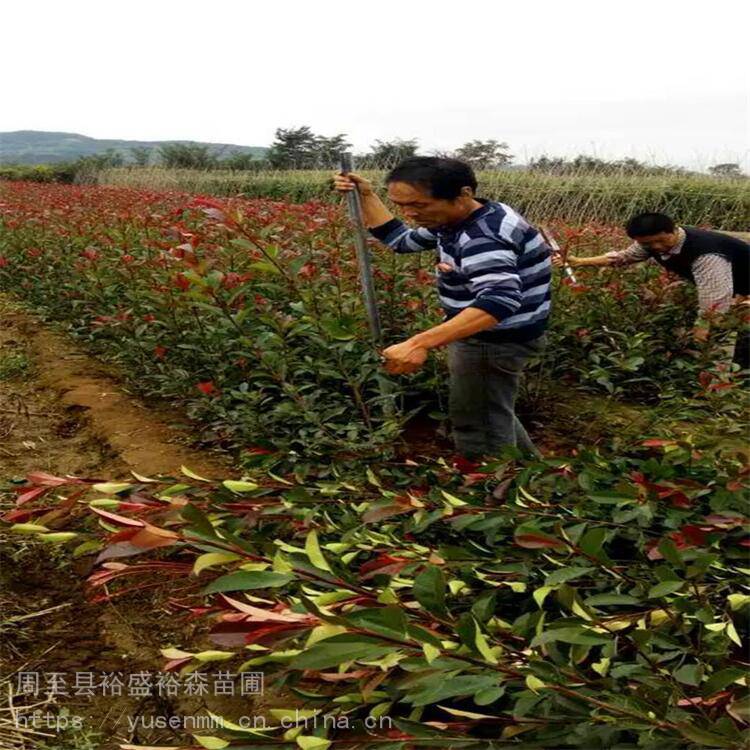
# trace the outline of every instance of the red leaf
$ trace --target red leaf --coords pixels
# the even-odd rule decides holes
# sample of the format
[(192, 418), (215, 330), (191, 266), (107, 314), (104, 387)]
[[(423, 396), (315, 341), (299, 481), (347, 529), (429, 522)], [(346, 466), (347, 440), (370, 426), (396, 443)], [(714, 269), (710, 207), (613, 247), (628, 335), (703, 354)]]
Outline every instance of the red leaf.
[(417, 509), (408, 504), (404, 505), (400, 504), (391, 504), (389, 505), (370, 509), (363, 514), (362, 519), (363, 523), (370, 523), (386, 519), (395, 515), (416, 511)]
[(692, 507), (692, 502), (686, 494), (678, 490), (672, 490), (674, 491), (658, 493), (661, 498), (670, 498), (672, 507), (683, 508), (688, 508)]
[(37, 508), (32, 508), (24, 510), (20, 509), (11, 511), (1, 516), (0, 519), (9, 523), (19, 523), (24, 522), (36, 514), (44, 513), (44, 512), (55, 509), (54, 507), (47, 506), (43, 507)]
[(691, 524), (683, 526), (680, 530), (680, 534), (690, 543), (696, 546), (703, 546), (706, 542), (706, 528)]
[(26, 476), (27, 481), (33, 485), (49, 487), (59, 486), (73, 484), (81, 484), (80, 480), (71, 478), (63, 478), (55, 476), (45, 472), (31, 472)]
[(738, 516), (730, 516), (726, 515), (712, 514), (713, 515), (706, 516), (704, 520), (713, 526), (720, 529), (731, 529), (748, 523), (748, 519)]
[(132, 519), (127, 517), (118, 515), (92, 506), (91, 510), (104, 518), (117, 524), (132, 527), (141, 527), (145, 526), (145, 522), (136, 519)]
[(362, 575), (362, 579), (365, 580), (379, 574), (384, 574), (391, 575), (397, 573), (410, 562), (408, 559), (393, 557), (386, 554), (381, 554), (374, 559), (362, 565), (359, 570)]
[(183, 665), (191, 661), (192, 657), (188, 657), (170, 660), (162, 667), (162, 671), (167, 672), (174, 671)]
[(562, 541), (554, 537), (536, 533), (524, 533), (517, 535), (514, 539), (515, 543), (520, 547), (528, 549), (551, 548), (565, 546)]
[(675, 445), (675, 441), (671, 440), (657, 439), (648, 439), (641, 442), (644, 447), (662, 447), (666, 446)]
[(299, 613), (295, 613), (289, 610), (279, 612), (263, 609), (234, 599), (224, 594), (220, 594), (220, 599), (224, 600), (229, 606), (247, 615), (244, 619), (248, 621), (266, 622), (291, 623), (305, 622), (312, 618), (316, 620), (313, 616)]
[(179, 535), (173, 532), (147, 524), (146, 523), (144, 528), (138, 531), (130, 538), (130, 542), (135, 545), (144, 549), (152, 549), (172, 545), (179, 539)]
[(22, 491), (16, 500), (16, 505), (19, 506), (36, 499), (47, 493), (52, 488), (48, 487), (38, 487), (33, 489)]
[(272, 641), (281, 635), (288, 636), (293, 633), (309, 629), (317, 624), (318, 620), (316, 619), (310, 623), (265, 623), (243, 621), (239, 622), (220, 622), (213, 627), (209, 636), (211, 641), (219, 645), (230, 647), (240, 646), (248, 644), (258, 643), (265, 640)]

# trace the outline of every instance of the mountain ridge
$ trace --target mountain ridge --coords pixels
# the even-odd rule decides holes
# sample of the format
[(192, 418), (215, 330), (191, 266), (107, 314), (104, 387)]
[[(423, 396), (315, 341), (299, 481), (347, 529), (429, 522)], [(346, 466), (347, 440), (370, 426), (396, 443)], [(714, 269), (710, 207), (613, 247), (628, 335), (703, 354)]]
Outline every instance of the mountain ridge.
[(126, 162), (133, 162), (130, 148), (145, 148), (155, 150), (166, 144), (179, 144), (208, 146), (211, 153), (217, 156), (229, 156), (233, 153), (250, 154), (257, 158), (264, 156), (268, 149), (260, 146), (244, 146), (236, 144), (216, 143), (191, 140), (159, 140), (99, 139), (77, 133), (58, 131), (19, 130), (15, 131), (0, 132), (0, 164), (50, 164), (76, 160), (81, 157), (103, 154), (111, 148), (120, 153)]

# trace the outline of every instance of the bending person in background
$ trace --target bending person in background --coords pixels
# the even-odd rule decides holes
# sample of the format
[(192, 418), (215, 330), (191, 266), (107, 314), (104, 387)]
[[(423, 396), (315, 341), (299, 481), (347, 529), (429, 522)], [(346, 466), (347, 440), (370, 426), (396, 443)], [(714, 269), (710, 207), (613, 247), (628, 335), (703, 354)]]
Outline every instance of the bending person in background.
[[(668, 216), (658, 213), (642, 213), (630, 219), (625, 228), (628, 236), (635, 241), (625, 249), (591, 257), (579, 257), (568, 255), (565, 260), (574, 268), (588, 267), (624, 266), (652, 259), (668, 270), (696, 285), (698, 297), (699, 314), (694, 330), (695, 340), (704, 341), (708, 338), (711, 317), (728, 311), (734, 302), (745, 305), (750, 304), (750, 244), (739, 239), (720, 232), (704, 230), (689, 226), (679, 226)], [(750, 369), (750, 327), (743, 325), (737, 336), (733, 359), (741, 371)], [(555, 266), (561, 267), (565, 259), (555, 256), (552, 261)]]

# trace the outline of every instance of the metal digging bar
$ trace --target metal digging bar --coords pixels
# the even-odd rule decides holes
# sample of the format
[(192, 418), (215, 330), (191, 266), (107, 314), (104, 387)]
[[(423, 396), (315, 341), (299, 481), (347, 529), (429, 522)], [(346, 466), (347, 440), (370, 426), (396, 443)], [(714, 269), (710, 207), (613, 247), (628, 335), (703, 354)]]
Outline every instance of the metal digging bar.
[[(348, 209), (355, 230), (354, 237), (363, 296), (372, 337), (377, 344), (382, 343), (382, 334), (372, 273), (370, 253), (367, 244), (367, 236), (364, 224), (360, 197), (359, 192), (355, 189), (346, 194)], [(341, 173), (345, 175), (352, 171), (352, 153), (342, 153), (340, 159)]]
[[(367, 243), (367, 232), (364, 224), (360, 193), (355, 189), (346, 194), (349, 215), (354, 227), (354, 239), (360, 276), (360, 280), (370, 331), (373, 340), (377, 347), (382, 344), (382, 332), (373, 278), (370, 252)], [(384, 411), (387, 417), (393, 416), (394, 410), (391, 384), (384, 379), (379, 378), (381, 394), (384, 398)], [(340, 171), (344, 176), (352, 171), (352, 154), (348, 152), (340, 153)]]

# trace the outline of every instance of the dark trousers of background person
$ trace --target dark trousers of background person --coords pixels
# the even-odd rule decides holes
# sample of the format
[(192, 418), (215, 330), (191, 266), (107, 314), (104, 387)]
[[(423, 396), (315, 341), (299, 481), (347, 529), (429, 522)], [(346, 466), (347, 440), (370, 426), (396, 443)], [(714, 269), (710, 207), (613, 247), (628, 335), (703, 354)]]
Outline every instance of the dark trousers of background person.
[(733, 363), (739, 365), (740, 370), (745, 371), (745, 382), (750, 384), (750, 326), (745, 325), (738, 331), (734, 350)]
[(505, 446), (515, 446), (527, 454), (540, 455), (515, 413), (515, 405), (521, 373), (531, 358), (542, 352), (545, 336), (523, 343), (496, 343), (470, 338), (449, 344), (448, 353), (450, 381), (449, 414), (452, 425), (454, 445), (458, 453), (468, 459), (494, 456)]

